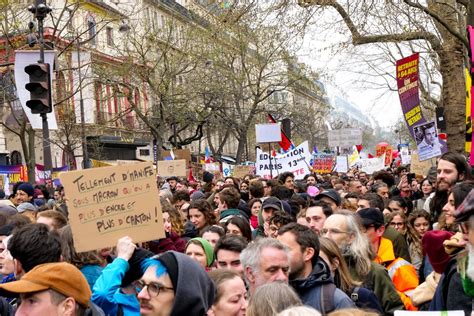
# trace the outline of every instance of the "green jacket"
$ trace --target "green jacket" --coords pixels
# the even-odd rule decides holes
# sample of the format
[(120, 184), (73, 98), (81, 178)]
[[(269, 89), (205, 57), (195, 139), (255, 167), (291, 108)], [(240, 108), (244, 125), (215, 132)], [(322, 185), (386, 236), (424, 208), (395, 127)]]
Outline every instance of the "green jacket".
[(374, 262), (371, 262), (371, 269), (369, 273), (364, 279), (357, 274), (354, 261), (349, 257), (345, 257), (352, 275), (355, 280), (363, 282), (362, 286), (371, 290), (372, 290), (377, 297), (384, 312), (384, 315), (394, 315), (395, 310), (403, 310), (405, 309), (404, 305), (391, 280), (386, 269), (382, 266)]
[(411, 258), (408, 245), (404, 236), (392, 227), (391, 226), (387, 226), (384, 233), (382, 237), (383, 237), (392, 241), (393, 246), (396, 259), (397, 258), (402, 258), (411, 263)]

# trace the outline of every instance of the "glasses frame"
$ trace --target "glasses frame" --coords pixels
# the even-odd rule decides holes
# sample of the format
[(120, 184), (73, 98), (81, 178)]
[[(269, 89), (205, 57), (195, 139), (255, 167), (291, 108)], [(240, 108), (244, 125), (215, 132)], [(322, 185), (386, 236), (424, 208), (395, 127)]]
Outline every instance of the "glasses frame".
[[(134, 282), (134, 283), (137, 293), (139, 293), (144, 289), (146, 288), (148, 295), (152, 298), (159, 296), (162, 290), (170, 290), (174, 291), (174, 288), (170, 287), (167, 287), (157, 283), (151, 282), (153, 283), (146, 283), (142, 281), (138, 280)], [(149, 286), (152, 285), (157, 288), (156, 295), (154, 290), (150, 291), (151, 287)]]

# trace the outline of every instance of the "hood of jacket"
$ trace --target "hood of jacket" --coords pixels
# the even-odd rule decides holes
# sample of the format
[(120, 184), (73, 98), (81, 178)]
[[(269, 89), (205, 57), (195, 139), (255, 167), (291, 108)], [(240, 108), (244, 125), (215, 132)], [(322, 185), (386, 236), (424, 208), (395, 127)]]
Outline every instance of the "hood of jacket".
[(312, 271), (308, 277), (304, 279), (296, 279), (290, 280), (290, 285), (297, 290), (299, 289), (310, 288), (315, 286), (333, 282), (333, 279), (331, 275), (329, 267), (325, 261), (319, 257), (316, 263), (313, 267)]
[(188, 256), (174, 251), (168, 251), (175, 257), (177, 264), (175, 271), (177, 271), (177, 283), (175, 287), (175, 298), (171, 316), (192, 315), (201, 316), (205, 316), (207, 312), (214, 302), (216, 293), (216, 289), (214, 284), (204, 269), (195, 261)]

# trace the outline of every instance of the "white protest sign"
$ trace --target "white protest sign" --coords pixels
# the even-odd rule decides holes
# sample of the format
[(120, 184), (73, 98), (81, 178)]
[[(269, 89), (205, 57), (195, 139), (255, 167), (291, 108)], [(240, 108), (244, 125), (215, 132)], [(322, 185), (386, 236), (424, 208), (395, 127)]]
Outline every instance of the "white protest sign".
[(385, 155), (384, 153), (381, 157), (361, 159), (361, 167), (360, 169), (368, 174), (372, 174), (377, 171), (384, 169), (385, 165)]
[(450, 311), (395, 311), (394, 316), (414, 316), (415, 314), (418, 316), (464, 316), (465, 314), (463, 310), (458, 310), (454, 311), (452, 310)]
[(336, 130), (332, 130), (328, 131), (328, 140), (329, 146), (334, 147), (340, 146), (338, 147), (348, 148), (362, 143), (362, 131), (359, 129), (340, 129)]
[(344, 173), (348, 172), (349, 168), (348, 161), (348, 157), (346, 156), (337, 156), (336, 159), (336, 164), (335, 171)]
[(271, 123), (267, 124), (257, 124), (255, 125), (256, 129), (256, 139), (257, 143), (264, 143), (279, 142), (282, 140), (281, 135), (281, 127), (279, 123)]
[(404, 145), (406, 146), (401, 146), (400, 148), (401, 164), (406, 165), (410, 164), (411, 162), (411, 157), (409, 153), (409, 149), (408, 146)]
[(308, 142), (305, 141), (294, 149), (285, 154), (279, 155), (273, 157), (268, 153), (264, 152), (257, 147), (256, 163), (255, 165), (256, 175), (260, 176), (266, 179), (269, 179), (287, 171), (291, 172), (295, 175), (295, 179), (303, 179), (305, 175), (311, 173), (309, 163), (311, 159), (311, 155), (308, 146)]

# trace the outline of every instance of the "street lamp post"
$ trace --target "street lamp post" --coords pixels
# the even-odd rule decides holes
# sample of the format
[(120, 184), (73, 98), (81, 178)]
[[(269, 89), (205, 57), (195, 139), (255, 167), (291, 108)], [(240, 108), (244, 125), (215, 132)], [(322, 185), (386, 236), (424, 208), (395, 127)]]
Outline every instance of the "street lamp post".
[[(38, 22), (39, 43), (40, 53), (40, 59), (37, 61), (40, 63), (44, 63), (44, 31), (43, 22), (46, 16), (51, 12), (51, 8), (45, 4), (45, 0), (36, 0), (35, 5), (28, 6), (28, 10), (33, 13)], [(45, 179), (51, 179), (52, 164), (51, 147), (48, 122), (46, 113), (41, 113), (42, 121), (43, 145), (44, 172)]]
[(87, 170), (90, 166), (89, 161), (89, 157), (87, 147), (87, 142), (85, 130), (85, 121), (84, 104), (82, 88), (81, 56), (80, 52), (81, 48), (79, 36), (76, 37), (77, 47), (77, 55), (78, 77), (78, 82), (80, 111), (81, 125), (81, 145), (83, 153), (83, 168)]

